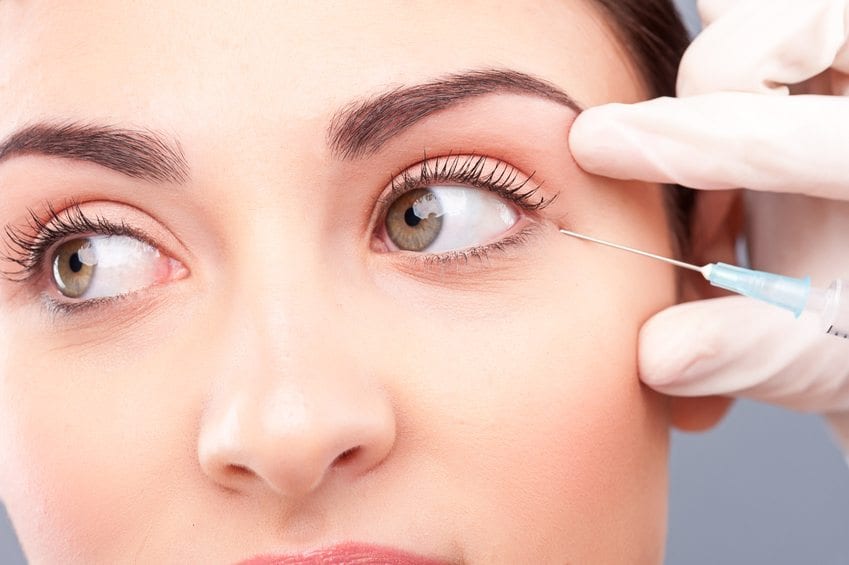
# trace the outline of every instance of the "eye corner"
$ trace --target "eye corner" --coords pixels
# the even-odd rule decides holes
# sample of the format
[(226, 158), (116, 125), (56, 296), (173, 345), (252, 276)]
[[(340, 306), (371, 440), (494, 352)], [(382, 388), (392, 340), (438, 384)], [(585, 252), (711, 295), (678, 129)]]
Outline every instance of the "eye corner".
[(183, 262), (165, 254), (165, 263), (168, 273), (168, 280), (163, 282), (158, 282), (155, 284), (160, 285), (169, 282), (175, 282), (187, 279), (191, 276), (191, 270)]

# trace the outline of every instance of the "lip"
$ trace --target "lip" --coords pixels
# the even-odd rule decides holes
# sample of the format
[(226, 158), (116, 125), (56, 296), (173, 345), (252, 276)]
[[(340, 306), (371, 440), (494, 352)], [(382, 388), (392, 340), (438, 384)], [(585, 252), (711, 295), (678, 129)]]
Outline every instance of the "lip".
[(397, 549), (361, 543), (346, 543), (297, 555), (261, 555), (240, 562), (235, 565), (348, 565), (353, 563), (361, 565), (450, 565), (447, 561), (438, 560), (417, 555)]

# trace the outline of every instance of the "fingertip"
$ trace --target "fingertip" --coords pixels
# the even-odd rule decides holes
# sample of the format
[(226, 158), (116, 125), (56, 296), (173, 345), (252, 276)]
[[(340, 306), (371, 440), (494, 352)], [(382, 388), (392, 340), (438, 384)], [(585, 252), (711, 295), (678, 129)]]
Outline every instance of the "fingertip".
[(676, 166), (672, 161), (674, 154), (670, 154), (670, 148), (674, 148), (658, 123), (657, 116), (662, 116), (673, 108), (666, 98), (633, 104), (609, 104), (586, 110), (573, 123), (570, 135), (570, 150), (577, 164), (588, 173), (620, 180), (637, 180), (647, 182), (674, 182), (673, 173)]
[(610, 104), (587, 109), (577, 116), (571, 126), (569, 133), (569, 145), (572, 156), (579, 167), (592, 174), (604, 174), (608, 171), (612, 156), (616, 154), (612, 140), (617, 139), (614, 113), (620, 104)]
[(621, 175), (619, 164), (623, 151), (628, 148), (627, 137), (623, 131), (623, 116), (627, 109), (626, 104), (606, 104), (584, 110), (573, 122), (569, 132), (569, 149), (572, 153), (572, 157), (579, 166), (588, 173), (615, 178), (627, 178)]
[(691, 330), (700, 323), (693, 317), (692, 312), (680, 305), (660, 312), (644, 324), (640, 332), (639, 341), (639, 368), (641, 380), (646, 384), (662, 391), (663, 387), (680, 382), (704, 359), (715, 355), (716, 351), (711, 339), (696, 339)]

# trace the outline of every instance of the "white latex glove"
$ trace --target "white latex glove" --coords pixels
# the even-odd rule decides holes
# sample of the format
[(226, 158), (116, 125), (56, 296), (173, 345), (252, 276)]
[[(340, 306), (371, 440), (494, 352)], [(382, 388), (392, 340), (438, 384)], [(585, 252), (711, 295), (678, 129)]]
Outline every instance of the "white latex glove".
[[(815, 284), (826, 285), (834, 278), (849, 278), (849, 97), (849, 0), (701, 0), (699, 7), (706, 28), (687, 51), (681, 66), (677, 98), (664, 98), (633, 105), (608, 105), (587, 110), (577, 118), (570, 135), (571, 151), (580, 166), (591, 173), (617, 178), (679, 184), (699, 189), (749, 188), (747, 230), (753, 267), (792, 276), (812, 275)], [(776, 308), (739, 296), (682, 304), (657, 314), (641, 331), (640, 366), (642, 381), (662, 392), (682, 396), (727, 395), (746, 397), (828, 416), (847, 454), (849, 450), (849, 342), (828, 335)]]

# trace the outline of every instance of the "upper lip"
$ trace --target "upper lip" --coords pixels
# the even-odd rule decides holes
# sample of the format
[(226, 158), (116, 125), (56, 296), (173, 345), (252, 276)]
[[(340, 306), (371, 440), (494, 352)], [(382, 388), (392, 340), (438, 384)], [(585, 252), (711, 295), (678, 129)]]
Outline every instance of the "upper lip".
[(346, 543), (322, 549), (313, 550), (305, 553), (297, 554), (269, 554), (256, 556), (240, 562), (236, 565), (346, 565), (350, 564), (367, 565), (448, 565), (447, 561), (438, 560), (417, 555), (397, 549), (369, 544), (357, 543)]

